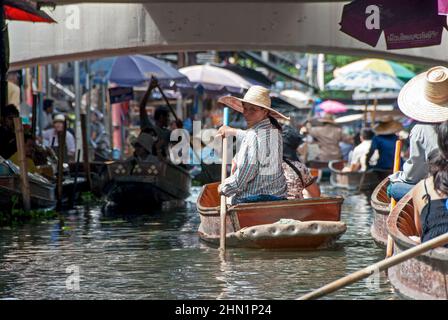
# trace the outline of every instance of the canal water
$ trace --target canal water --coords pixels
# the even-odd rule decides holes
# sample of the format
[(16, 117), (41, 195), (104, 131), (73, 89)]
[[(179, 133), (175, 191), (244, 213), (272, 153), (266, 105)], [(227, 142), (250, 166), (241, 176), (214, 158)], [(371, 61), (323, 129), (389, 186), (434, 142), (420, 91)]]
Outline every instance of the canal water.
[[(345, 192), (324, 184), (323, 191), (328, 194), (341, 194), (345, 197), (342, 218), (348, 225), (348, 230), (338, 242), (338, 246), (332, 250), (305, 252), (244, 249), (229, 249), (226, 263), (221, 263), (216, 249), (210, 248), (199, 240), (196, 232), (199, 224), (199, 218), (194, 204), (200, 188), (193, 188), (187, 209), (160, 213), (153, 215), (125, 215), (102, 210), (101, 206), (83, 207), (64, 213), (62, 218), (11, 228), (0, 229), (0, 299), (295, 299), (303, 294), (384, 258), (384, 250), (376, 246), (370, 237), (369, 228), (372, 219), (369, 194)], [(329, 299), (398, 299), (383, 273), (366, 280), (362, 280), (324, 298)]]

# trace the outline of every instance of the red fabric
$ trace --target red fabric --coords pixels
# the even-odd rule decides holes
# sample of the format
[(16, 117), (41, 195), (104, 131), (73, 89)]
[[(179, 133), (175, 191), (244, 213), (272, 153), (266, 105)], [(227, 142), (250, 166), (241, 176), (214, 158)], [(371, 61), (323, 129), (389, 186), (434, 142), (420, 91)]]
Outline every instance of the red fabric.
[(55, 21), (54, 20), (42, 17), (38, 15), (29, 13), (23, 10), (13, 7), (6, 5), (4, 5), (5, 15), (6, 19), (11, 20), (23, 21), (36, 22), (43, 22), (52, 23)]

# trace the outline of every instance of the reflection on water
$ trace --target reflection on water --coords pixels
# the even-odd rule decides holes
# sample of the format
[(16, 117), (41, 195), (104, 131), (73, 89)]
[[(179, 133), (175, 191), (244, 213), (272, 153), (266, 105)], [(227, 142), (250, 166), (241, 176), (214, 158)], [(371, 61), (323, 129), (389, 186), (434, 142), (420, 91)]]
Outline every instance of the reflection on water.
[[(343, 206), (343, 219), (348, 225), (348, 231), (339, 241), (338, 246), (332, 250), (304, 252), (243, 249), (228, 249), (226, 263), (221, 263), (217, 250), (209, 247), (199, 241), (196, 232), (199, 222), (194, 203), (199, 190), (194, 188), (188, 207), (182, 211), (160, 212), (152, 216), (138, 215), (120, 215), (102, 212), (100, 208), (79, 208), (64, 214), (63, 220), (53, 220), (12, 229), (8, 228), (0, 229), (0, 298), (44, 299), (294, 299), (305, 293), (382, 259), (385, 252), (374, 244), (369, 234), (370, 214), (369, 195), (345, 192), (346, 199)], [(382, 274), (378, 282), (361, 281), (330, 295), (326, 299), (396, 299), (395, 295)], [(79, 291), (65, 284), (73, 279), (73, 267), (79, 268)], [(330, 195), (342, 192), (327, 185), (323, 190)]]

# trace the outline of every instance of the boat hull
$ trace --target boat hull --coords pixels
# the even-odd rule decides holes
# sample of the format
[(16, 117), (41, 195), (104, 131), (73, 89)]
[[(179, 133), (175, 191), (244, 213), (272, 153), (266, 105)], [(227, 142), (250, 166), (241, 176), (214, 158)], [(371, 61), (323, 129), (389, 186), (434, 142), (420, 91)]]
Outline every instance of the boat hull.
[(123, 161), (124, 162), (113, 162), (108, 164), (107, 171), (108, 176), (105, 190), (108, 200), (120, 207), (133, 208), (140, 208), (148, 210), (161, 207), (164, 202), (174, 202), (186, 199), (190, 193), (191, 179), (189, 173), (185, 170), (171, 164), (157, 161), (146, 161), (135, 164)]
[(341, 172), (347, 162), (345, 161), (331, 161), (329, 164), (329, 168), (331, 172), (330, 181), (333, 186), (350, 190), (370, 190), (374, 188), (381, 182), (381, 178), (386, 174), (382, 172), (373, 171), (361, 172)]
[[(236, 247), (267, 248), (294, 248), (308, 250), (330, 247), (346, 230), (346, 225), (340, 221), (341, 206), (343, 201), (343, 197), (325, 197), (313, 199), (276, 201), (239, 204), (228, 208), (226, 219), (227, 241), (226, 245)], [(220, 226), (219, 197), (217, 193), (217, 183), (204, 186), (198, 199), (197, 205), (201, 221), (199, 233), (201, 239), (215, 245), (219, 243)]]
[[(23, 204), (20, 176), (18, 175), (13, 175), (11, 176), (0, 176), (0, 204), (2, 209), (10, 209), (14, 206), (16, 208), (21, 208)], [(46, 183), (29, 179), (31, 207), (33, 209), (47, 209), (54, 208), (57, 202), (55, 195), (55, 185), (50, 183)]]
[(371, 197), (371, 206), (373, 210), (373, 219), (370, 231), (372, 237), (377, 244), (382, 247), (386, 247), (387, 245), (388, 232), (387, 229), (387, 220), (390, 210), (390, 199), (387, 195), (386, 191), (389, 183), (389, 179), (385, 178), (374, 190)]
[[(436, 248), (425, 253), (415, 258), (409, 259), (404, 262), (389, 269), (388, 276), (391, 283), (401, 296), (411, 299), (437, 299), (448, 300), (448, 248)], [(407, 195), (400, 200), (392, 211), (387, 221), (387, 228), (394, 241), (394, 255), (414, 247), (418, 243), (409, 238), (411, 236), (417, 236), (417, 231), (414, 222), (414, 215), (411, 195)]]

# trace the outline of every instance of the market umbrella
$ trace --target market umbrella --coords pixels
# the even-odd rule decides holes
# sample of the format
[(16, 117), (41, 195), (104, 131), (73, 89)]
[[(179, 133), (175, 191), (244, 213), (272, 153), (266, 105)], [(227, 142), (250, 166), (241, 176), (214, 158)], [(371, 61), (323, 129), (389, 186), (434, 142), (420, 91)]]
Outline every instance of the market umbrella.
[(3, 0), (3, 6), (5, 17), (6, 19), (11, 20), (22, 21), (35, 22), (56, 23), (48, 14), (43, 11), (37, 9), (37, 6), (35, 2), (27, 0)]
[(6, 19), (11, 20), (15, 20), (35, 22), (56, 23), (49, 15), (42, 11), (37, 9), (37, 6), (35, 2), (27, 0), (3, 0), (0, 5), (0, 117), (1, 115), (1, 110), (5, 107), (8, 94), (7, 93), (7, 88), (6, 75), (9, 68), (9, 43), (8, 30), (5, 21)]
[(374, 47), (376, 46), (383, 31), (385, 35), (387, 49), (399, 49), (432, 46), (441, 44), (443, 28), (446, 27), (446, 18), (442, 16), (438, 15), (438, 3), (434, 0), (407, 0), (404, 5), (402, 0), (356, 0), (344, 6), (340, 24), (341, 26), (341, 31), (357, 39)]
[(180, 72), (186, 76), (194, 84), (200, 84), (204, 87), (205, 91), (220, 92), (227, 92), (240, 94), (250, 87), (252, 84), (241, 76), (231, 71), (222, 68), (209, 65), (195, 65), (179, 69)]
[(329, 114), (334, 114), (343, 113), (348, 111), (348, 108), (342, 103), (337, 101), (331, 100), (327, 100), (323, 102), (316, 106), (317, 109), (320, 109)]
[[(142, 55), (127, 55), (129, 56), (109, 57), (100, 59), (91, 64), (89, 68), (91, 73), (93, 73), (93, 83), (104, 84), (108, 82), (112, 82), (122, 87), (139, 86), (144, 85), (153, 76), (157, 78), (160, 85), (164, 87), (171, 86), (172, 82), (178, 85), (189, 85), (188, 78), (166, 62), (160, 60), (150, 56)], [(74, 73), (74, 69), (68, 69), (62, 74), (58, 76), (58, 80), (63, 84), (73, 84)], [(82, 67), (80, 77), (81, 83), (85, 83), (86, 75), (85, 69)]]
[(270, 88), (273, 84), (272, 80), (271, 80), (266, 76), (262, 73), (258, 71), (251, 68), (245, 67), (239, 65), (231, 64), (227, 64), (221, 67), (235, 73), (241, 76), (254, 85), (258, 85), (263, 86), (267, 88)]
[(388, 74), (406, 82), (415, 76), (415, 73), (414, 73), (405, 67), (397, 63), (388, 60), (380, 59), (364, 59), (353, 62), (335, 70), (333, 74), (336, 77), (355, 71), (370, 70), (376, 71)]
[(404, 86), (404, 82), (388, 74), (370, 70), (365, 70), (361, 71), (356, 71), (347, 73), (333, 79), (326, 85), (326, 89), (331, 90), (354, 91), (370, 92), (374, 90), (394, 91), (398, 91)]

